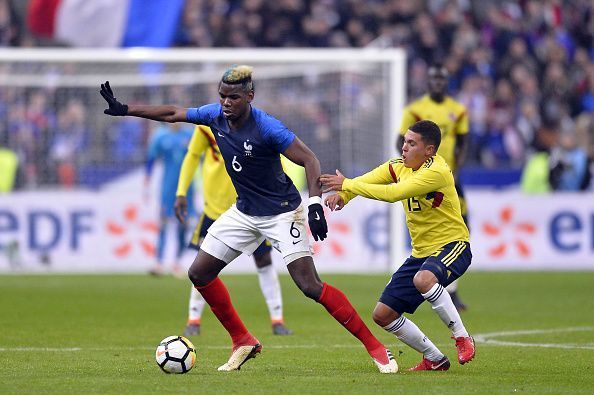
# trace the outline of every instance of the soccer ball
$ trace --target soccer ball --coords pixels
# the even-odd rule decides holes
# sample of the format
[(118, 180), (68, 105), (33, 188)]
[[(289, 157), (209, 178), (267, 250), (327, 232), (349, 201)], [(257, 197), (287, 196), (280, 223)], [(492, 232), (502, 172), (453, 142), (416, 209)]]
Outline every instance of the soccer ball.
[(156, 362), (163, 371), (167, 373), (175, 373), (179, 374), (186, 373), (192, 369), (195, 363), (196, 357), (196, 353), (194, 345), (186, 338), (182, 336), (169, 336), (162, 340), (159, 344), (156, 350)]

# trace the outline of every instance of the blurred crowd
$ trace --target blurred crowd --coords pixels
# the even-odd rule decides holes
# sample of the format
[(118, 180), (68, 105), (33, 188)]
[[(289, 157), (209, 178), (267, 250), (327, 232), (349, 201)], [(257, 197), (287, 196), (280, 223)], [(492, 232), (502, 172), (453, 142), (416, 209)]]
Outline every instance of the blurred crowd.
[[(531, 0), (517, 1), (463, 0), (406, 0), (390, 1), (368, 0), (280, 0), (272, 2), (261, 0), (228, 1), (224, 0), (187, 0), (178, 45), (193, 47), (362, 47), (372, 46), (405, 48), (408, 58), (408, 100), (426, 93), (426, 75), (428, 64), (437, 61), (444, 63), (450, 72), (450, 93), (467, 106), (470, 124), (469, 164), (490, 167), (522, 167), (533, 151), (580, 149), (585, 151), (587, 157), (594, 158), (594, 47), (594, 19), (591, 0)], [(550, 139), (540, 136), (552, 127), (558, 132), (556, 138)]]
[[(186, 0), (174, 45), (182, 47), (396, 47), (405, 49), (408, 57), (408, 101), (426, 93), (426, 73), (429, 63), (441, 61), (450, 71), (450, 94), (467, 106), (470, 124), (470, 147), (467, 165), (491, 168), (522, 168), (537, 154), (546, 153), (550, 174), (549, 186), (555, 189), (583, 188), (588, 182), (560, 183), (560, 172), (585, 168), (574, 177), (588, 178), (594, 151), (594, 29), (593, 2), (589, 0), (520, 0), (516, 1), (466, 0), (401, 0), (393, 1), (367, 0)], [(35, 46), (36, 40), (27, 31), (18, 14), (18, 1), (0, 0), (0, 46)], [(63, 133), (85, 135), (75, 123), (84, 113), (74, 101), (62, 114), (47, 115), (69, 127)], [(89, 142), (82, 137), (65, 146), (57, 135), (49, 148), (57, 165), (76, 147), (83, 147)], [(40, 105), (33, 102), (44, 99), (32, 97), (22, 110)], [(58, 177), (67, 177), (68, 170), (56, 171)]]

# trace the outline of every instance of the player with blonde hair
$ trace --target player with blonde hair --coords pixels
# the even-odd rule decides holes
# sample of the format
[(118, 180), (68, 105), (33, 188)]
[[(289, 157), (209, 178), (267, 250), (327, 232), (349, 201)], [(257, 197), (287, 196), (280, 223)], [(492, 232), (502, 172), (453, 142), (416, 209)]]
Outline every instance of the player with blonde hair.
[(218, 276), (222, 269), (242, 253), (252, 254), (266, 238), (281, 253), (293, 280), (305, 296), (321, 304), (343, 327), (360, 340), (381, 373), (396, 373), (399, 367), (391, 353), (370, 331), (345, 295), (338, 289), (320, 280), (314, 263), (306, 226), (306, 218), (300, 195), (292, 181), (283, 171), (279, 154), (305, 168), (309, 194), (307, 219), (314, 241), (325, 240), (328, 229), (322, 205), (319, 160), (309, 148), (276, 118), (251, 105), (254, 98), (254, 86), (251, 67), (242, 65), (229, 68), (223, 75), (218, 85), (219, 102), (189, 109), (172, 105), (127, 105), (117, 101), (108, 83), (102, 85), (101, 94), (110, 106), (103, 112), (113, 116), (135, 116), (164, 122), (187, 122), (210, 127), (224, 160), (225, 166), (237, 193), (237, 202), (214, 222), (210, 228), (188, 273), (191, 281), (232, 338), (232, 351), (228, 362), (219, 367), (220, 371), (239, 370), (244, 363), (262, 351), (262, 344), (249, 332), (235, 310), (226, 287)]
[[(202, 158), (203, 201), (204, 205), (202, 214), (192, 236), (190, 243), (191, 248), (198, 250), (209, 228), (214, 222), (218, 218), (236, 202), (236, 193), (230, 178), (225, 169), (224, 162), (211, 129), (203, 125), (197, 125), (182, 164), (177, 188), (175, 204), (175, 213), (179, 221), (184, 223), (187, 213), (188, 203), (186, 194)], [(278, 275), (272, 264), (271, 251), (271, 243), (265, 240), (253, 253), (254, 260), (257, 270), (260, 287), (269, 311), (273, 334), (278, 335), (289, 335), (293, 333), (284, 324), (281, 288)], [(185, 336), (198, 335), (201, 329), (201, 318), (205, 303), (204, 299), (195, 287), (191, 287), (187, 325), (184, 332)]]

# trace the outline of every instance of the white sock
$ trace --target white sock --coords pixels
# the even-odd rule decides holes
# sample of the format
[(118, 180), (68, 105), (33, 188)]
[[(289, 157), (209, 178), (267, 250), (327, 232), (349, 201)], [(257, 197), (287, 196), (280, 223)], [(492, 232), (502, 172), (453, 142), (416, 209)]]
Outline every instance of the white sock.
[(383, 328), (387, 331), (394, 334), (401, 341), (424, 355), (424, 357), (432, 361), (439, 361), (445, 356), (420, 329), (411, 321), (402, 316)]
[(446, 287), (446, 289), (450, 294), (457, 291), (458, 287), (458, 279), (456, 279)]
[(423, 293), (422, 296), (431, 304), (432, 308), (446, 325), (451, 329), (454, 337), (469, 337), (468, 333), (463, 324), (460, 316), (452, 301), (448, 292), (444, 292), (446, 289), (437, 282), (427, 293)]
[(272, 321), (283, 321), (283, 314), (281, 290), (278, 275), (272, 264), (261, 268), (257, 269), (260, 287), (267, 304), (271, 320)]
[(200, 321), (205, 305), (205, 301), (198, 290), (191, 286), (191, 293), (189, 301), (189, 310), (188, 321)]

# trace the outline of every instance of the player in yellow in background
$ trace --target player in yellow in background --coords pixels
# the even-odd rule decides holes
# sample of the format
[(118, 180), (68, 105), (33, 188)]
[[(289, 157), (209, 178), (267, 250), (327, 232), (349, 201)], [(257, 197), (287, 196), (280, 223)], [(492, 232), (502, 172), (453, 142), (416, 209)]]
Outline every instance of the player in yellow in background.
[[(236, 192), (226, 171), (222, 157), (210, 128), (199, 124), (195, 129), (182, 165), (176, 196), (175, 208), (177, 217), (182, 222), (185, 218), (185, 212), (187, 205), (186, 193), (200, 162), (202, 155), (204, 155), (202, 170), (204, 201), (203, 213), (194, 232), (190, 243), (190, 247), (198, 250), (211, 224), (236, 201)], [(260, 286), (268, 307), (272, 325), (273, 333), (277, 335), (289, 335), (293, 332), (284, 325), (281, 290), (278, 275), (272, 264), (270, 242), (264, 241), (253, 254), (258, 274)], [(200, 334), (200, 324), (205, 302), (200, 293), (192, 286), (189, 305), (189, 316), (184, 334), (185, 336)]]
[[(428, 93), (405, 107), (401, 124), (400, 133), (397, 139), (397, 150), (401, 152), (404, 136), (410, 126), (421, 120), (430, 120), (436, 123), (441, 131), (441, 143), (437, 153), (442, 156), (453, 172), (456, 183), (456, 189), (460, 203), (463, 218), (468, 227), (467, 208), (462, 187), (457, 176), (459, 170), (465, 161), (467, 148), (467, 137), (469, 129), (467, 111), (464, 105), (446, 94), (448, 81), (448, 70), (437, 62), (428, 68)], [(447, 289), (459, 311), (466, 310), (467, 306), (462, 302), (457, 292), (458, 282), (456, 281), (449, 285)]]
[(434, 122), (425, 120), (413, 124), (405, 134), (402, 158), (394, 159), (359, 177), (352, 179), (345, 178), (337, 169), (336, 175), (324, 174), (320, 177), (325, 192), (339, 191), (325, 199), (326, 205), (332, 210), (339, 210), (356, 196), (391, 202), (401, 201), (406, 214), (406, 221), (412, 241), (412, 254), (393, 275), (391, 280), (385, 288), (373, 312), (373, 320), (387, 331), (394, 334), (403, 342), (423, 354), (423, 361), (409, 370), (449, 370), (450, 361), (413, 322), (404, 317), (404, 313), (412, 314), (423, 301), (427, 300), (443, 322), (451, 331), (456, 344), (459, 364), (464, 364), (473, 359), (475, 354), (474, 340), (469, 335), (448, 292), (444, 292), (445, 287), (465, 273), (471, 262), (471, 255), (468, 230), (462, 218), (453, 175), (445, 159), (435, 153), (440, 146), (441, 134), (439, 128)]

